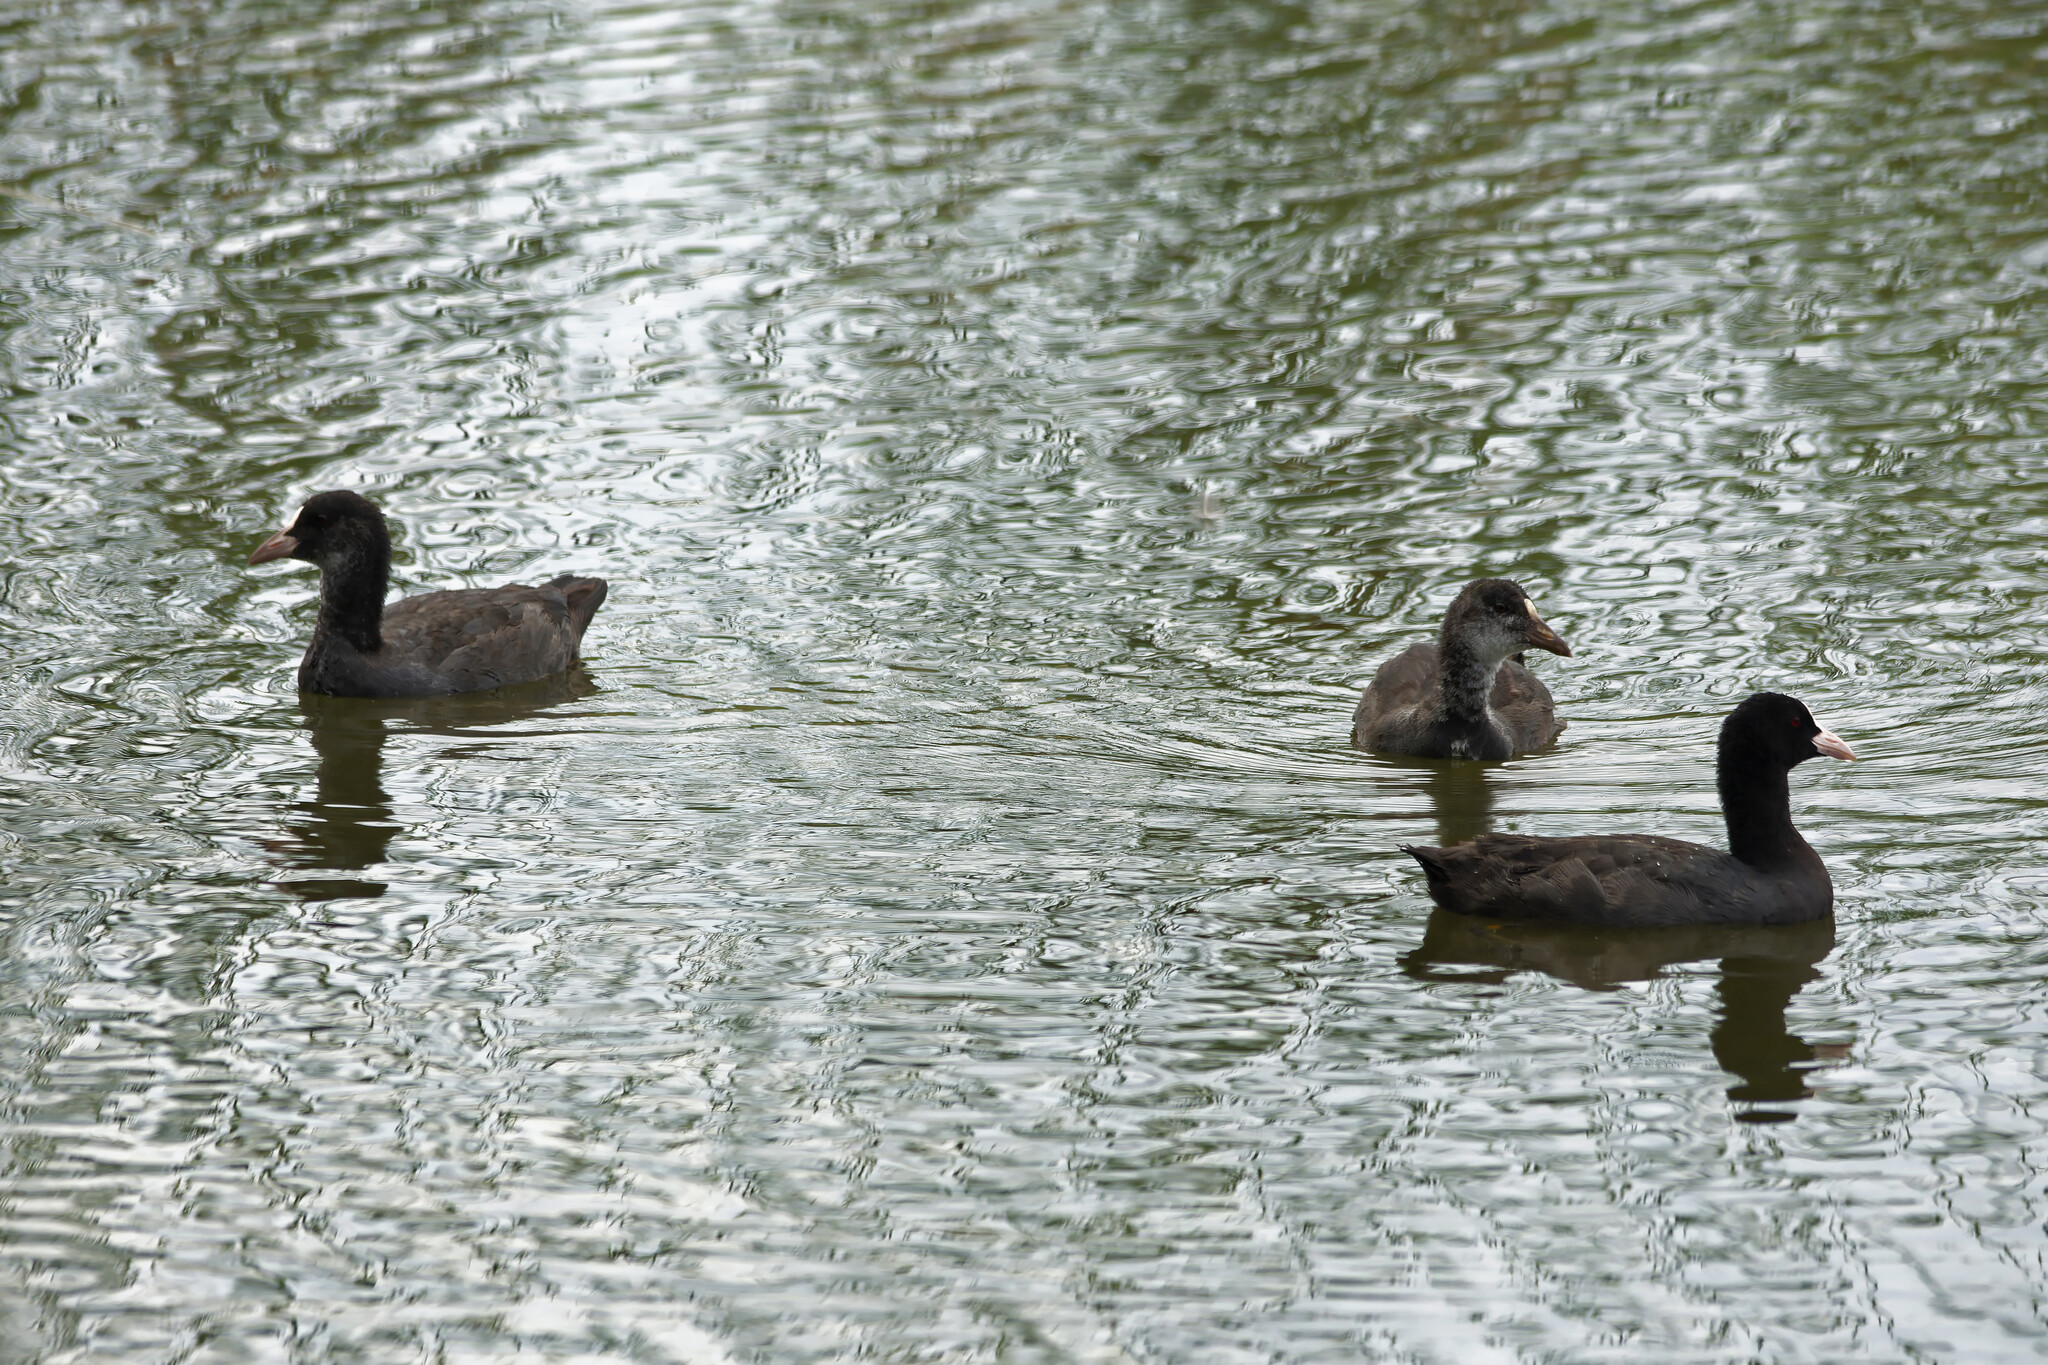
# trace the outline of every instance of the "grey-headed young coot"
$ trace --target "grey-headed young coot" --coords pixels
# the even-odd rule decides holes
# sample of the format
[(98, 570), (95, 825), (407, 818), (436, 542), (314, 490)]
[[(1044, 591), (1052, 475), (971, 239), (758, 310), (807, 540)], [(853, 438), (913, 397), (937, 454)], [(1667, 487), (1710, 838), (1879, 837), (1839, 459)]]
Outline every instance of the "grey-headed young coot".
[(1361, 749), (1420, 757), (1501, 760), (1548, 745), (1563, 728), (1549, 691), (1516, 657), (1529, 646), (1569, 658), (1571, 648), (1543, 621), (1522, 585), (1506, 579), (1481, 579), (1466, 585), (1446, 612), (1436, 645), (1417, 643), (1382, 665), (1366, 688), (1353, 716), (1352, 742)]
[(1718, 742), (1717, 783), (1729, 840), (1729, 852), (1660, 836), (1631, 834), (1556, 838), (1492, 834), (1449, 848), (1402, 846), (1423, 867), (1432, 899), (1446, 910), (1466, 914), (1615, 926), (1662, 926), (1696, 924), (1791, 924), (1823, 918), (1832, 913), (1832, 884), (1825, 865), (1792, 824), (1787, 774), (1810, 757), (1855, 758), (1847, 744), (1815, 722), (1805, 704), (1782, 694), (1760, 691), (1742, 702), (1723, 722)]
[(373, 503), (350, 491), (329, 491), (308, 499), (291, 524), (262, 543), (249, 558), (252, 565), (288, 557), (311, 562), (320, 569), (320, 607), (312, 639), (297, 672), (300, 691), (342, 696), (409, 697), (469, 692), (541, 679), (564, 671), (577, 661), (580, 640), (608, 591), (604, 579), (562, 575), (541, 586), (516, 585), (426, 593), (385, 604), (392, 553), (384, 516)]

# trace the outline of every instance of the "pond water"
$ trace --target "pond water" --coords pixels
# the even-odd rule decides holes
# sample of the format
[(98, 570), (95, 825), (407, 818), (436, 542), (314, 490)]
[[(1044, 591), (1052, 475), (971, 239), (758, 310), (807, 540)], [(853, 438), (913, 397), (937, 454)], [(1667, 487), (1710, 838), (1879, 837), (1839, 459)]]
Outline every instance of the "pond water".
[[(1988, 0), (1817, 0), (753, 3), (0, 0), (0, 876), (0, 1362), (999, 1362), (2036, 1361), (2048, 1352), (2048, 791), (2048, 392), (2048, 13)], [(1759, 686), (1797, 694), (1864, 759), (1798, 770), (1794, 810), (1837, 881), (1836, 923), (1793, 930), (1584, 935), (1436, 918), (1401, 841), (1636, 828), (1718, 842), (1710, 744), (1721, 713)], [(401, 591), (595, 571), (612, 582), (580, 675), (499, 695), (388, 705), (299, 699), (292, 673), (312, 620), (313, 575), (242, 562), (309, 492), (366, 490), (399, 527)], [(1355, 689), (1481, 572), (1519, 577), (1577, 653), (1537, 664), (1571, 723), (1554, 753), (1489, 767), (1376, 760), (1346, 747)]]

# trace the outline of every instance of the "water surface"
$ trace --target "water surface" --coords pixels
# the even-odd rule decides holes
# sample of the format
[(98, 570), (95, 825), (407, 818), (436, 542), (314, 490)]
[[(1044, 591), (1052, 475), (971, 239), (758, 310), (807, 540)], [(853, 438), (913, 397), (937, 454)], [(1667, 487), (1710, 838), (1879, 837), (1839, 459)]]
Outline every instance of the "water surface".
[[(987, 1362), (2036, 1361), (2048, 1347), (2048, 940), (2041, 931), (2048, 402), (2048, 18), (1996, 3), (1266, 3), (556, 4), (527, 0), (0, 4), (0, 1205), (0, 1362)], [(1493, 829), (1719, 837), (1709, 758), (1718, 716), (1754, 687), (1794, 692), (1865, 758), (1798, 771), (1794, 806), (1837, 879), (1837, 922), (1800, 931), (1588, 936), (1436, 918), (1398, 844)], [(312, 577), (241, 561), (310, 491), (365, 489), (399, 525), (404, 591), (596, 571), (613, 583), (578, 677), (504, 695), (391, 706), (299, 700), (291, 674), (311, 621)], [(1371, 759), (1344, 746), (1355, 689), (1478, 573), (1521, 578), (1577, 654), (1537, 664), (1572, 720), (1556, 753), (1482, 769)]]

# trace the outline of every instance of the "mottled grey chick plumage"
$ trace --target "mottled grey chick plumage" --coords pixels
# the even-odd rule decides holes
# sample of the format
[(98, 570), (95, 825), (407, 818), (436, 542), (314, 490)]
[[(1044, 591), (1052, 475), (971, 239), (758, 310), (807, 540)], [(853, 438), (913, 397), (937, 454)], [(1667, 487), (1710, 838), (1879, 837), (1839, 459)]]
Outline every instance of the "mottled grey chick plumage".
[(1516, 657), (1529, 646), (1569, 657), (1571, 648), (1542, 621), (1523, 587), (1508, 579), (1481, 579), (1467, 585), (1447, 610), (1436, 644), (1415, 644), (1383, 665), (1366, 688), (1354, 714), (1352, 740), (1360, 749), (1430, 758), (1504, 759), (1548, 745), (1564, 727), (1549, 691)]

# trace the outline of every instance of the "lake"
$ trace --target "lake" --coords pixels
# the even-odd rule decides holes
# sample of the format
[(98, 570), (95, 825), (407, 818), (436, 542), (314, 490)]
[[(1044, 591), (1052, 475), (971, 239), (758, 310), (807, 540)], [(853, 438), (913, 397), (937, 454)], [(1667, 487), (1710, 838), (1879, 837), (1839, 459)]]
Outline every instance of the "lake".
[[(0, 2), (0, 1365), (989, 1363), (2036, 1361), (2048, 1353), (2048, 616), (2048, 12), (1971, 0), (1063, 2), (260, 0)], [(1835, 922), (1789, 929), (1582, 933), (1435, 915), (1403, 841), (1636, 829), (1719, 843), (1711, 754), (1720, 716), (1759, 687), (1797, 695), (1861, 757), (1794, 773), (1794, 815), (1834, 872)], [(578, 672), (547, 684), (422, 703), (299, 698), (292, 674), (313, 622), (314, 574), (243, 562), (315, 490), (368, 493), (398, 529), (400, 592), (597, 572), (612, 584)], [(1482, 574), (1519, 579), (1576, 654), (1534, 663), (1571, 723), (1554, 751), (1493, 766), (1379, 759), (1346, 744), (1357, 688)]]

